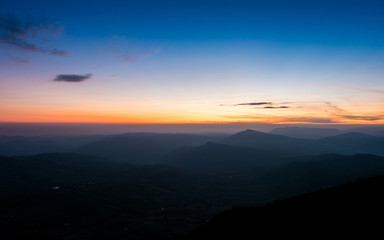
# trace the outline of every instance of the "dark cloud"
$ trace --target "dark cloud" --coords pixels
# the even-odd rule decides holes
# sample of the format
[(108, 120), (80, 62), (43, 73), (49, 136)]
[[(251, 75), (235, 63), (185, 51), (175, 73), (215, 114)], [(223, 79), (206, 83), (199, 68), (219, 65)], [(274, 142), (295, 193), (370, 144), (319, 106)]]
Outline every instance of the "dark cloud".
[(271, 106), (267, 106), (263, 108), (268, 109), (279, 109), (290, 108), (287, 106), (276, 106), (278, 107)]
[(92, 77), (92, 74), (81, 75), (71, 74), (60, 74), (62, 75), (57, 75), (55, 79), (53, 80), (56, 81), (73, 82), (81, 82)]
[(242, 105), (248, 106), (263, 105), (269, 105), (273, 103), (271, 102), (251, 102), (249, 103), (241, 103), (233, 105), (235, 106), (244, 106)]
[(5, 48), (12, 47), (18, 50), (28, 52), (36, 52), (54, 55), (62, 56), (67, 54), (67, 52), (63, 50), (41, 46), (38, 44), (32, 42), (32, 40), (36, 40), (43, 33), (53, 34), (57, 32), (58, 28), (48, 21), (44, 19), (36, 20), (23, 20), (14, 16), (8, 15), (6, 16), (0, 16), (0, 46)]

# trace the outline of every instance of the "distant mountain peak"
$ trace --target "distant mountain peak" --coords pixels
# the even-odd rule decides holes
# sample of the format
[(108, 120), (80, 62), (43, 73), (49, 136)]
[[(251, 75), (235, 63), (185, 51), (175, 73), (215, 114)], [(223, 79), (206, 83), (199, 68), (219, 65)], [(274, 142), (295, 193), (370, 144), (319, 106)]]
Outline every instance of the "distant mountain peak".
[(243, 131), (242, 131), (235, 134), (236, 135), (251, 135), (249, 134), (256, 135), (267, 135), (268, 133), (258, 131), (250, 129), (248, 129)]
[(374, 139), (378, 138), (378, 137), (363, 133), (355, 132), (349, 132), (347, 133), (346, 133), (338, 135), (325, 138), (326, 139), (346, 139), (350, 140), (363, 139)]
[(268, 133), (280, 135), (297, 138), (312, 139), (320, 139), (326, 137), (338, 135), (342, 134), (344, 132), (334, 128), (321, 128), (301, 127), (283, 127), (279, 128), (276, 128)]
[(218, 146), (222, 145), (223, 144), (219, 144), (214, 142), (209, 141), (204, 144), (198, 147), (199, 148), (207, 147)]

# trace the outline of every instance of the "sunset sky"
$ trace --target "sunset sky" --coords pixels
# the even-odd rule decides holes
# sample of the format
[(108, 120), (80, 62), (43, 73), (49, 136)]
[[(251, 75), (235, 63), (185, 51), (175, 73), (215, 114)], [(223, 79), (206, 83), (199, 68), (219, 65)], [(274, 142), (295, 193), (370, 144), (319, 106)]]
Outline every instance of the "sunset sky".
[(384, 124), (384, 1), (357, 0), (341, 1), (334, 0), (308, 1), (241, 1), (137, 0), (115, 1), (36, 1), (0, 0), (0, 122), (137, 123), (228, 123), (232, 122), (338, 124)]

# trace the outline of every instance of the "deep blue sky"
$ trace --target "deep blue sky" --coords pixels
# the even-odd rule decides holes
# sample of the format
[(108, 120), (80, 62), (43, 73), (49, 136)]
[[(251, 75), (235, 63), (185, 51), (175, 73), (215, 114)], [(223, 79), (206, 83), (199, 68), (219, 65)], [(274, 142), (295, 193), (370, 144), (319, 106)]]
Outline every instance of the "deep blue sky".
[(2, 12), (24, 16), (32, 16), (41, 15), (63, 23), (66, 27), (66, 33), (80, 37), (100, 37), (114, 35), (123, 35), (141, 39), (202, 41), (200, 40), (222, 40), (251, 39), (299, 44), (354, 45), (376, 47), (382, 47), (384, 43), (383, 39), (384, 35), (383, 31), (378, 31), (384, 24), (384, 1), (359, 0), (339, 1), (335, 0), (309, 1), (244, 1), (240, 0), (234, 1), (187, 1), (135, 0), (117, 1), (29, 1), (2, 0)]
[[(87, 121), (150, 122), (155, 118), (162, 122), (217, 122), (236, 121), (330, 123), (344, 123), (350, 121), (371, 121), (380, 122), (384, 116), (383, 110), (384, 36), (384, 1), (330, 1), (326, 0), (318, 1), (152, 1), (141, 0), (119, 1), (32, 1), (1, 0), (0, 16), (13, 16), (22, 20), (47, 18), (58, 30), (50, 36), (22, 36), (24, 40), (46, 49), (56, 48), (69, 53), (58, 56), (42, 51), (30, 51), (13, 45), (3, 37), (0, 43), (0, 86), (3, 117), (9, 121), (67, 121), (82, 122)], [(257, 108), (253, 105), (236, 105), (236, 103), (267, 102), (271, 104)], [(55, 113), (52, 109), (61, 109), (63, 113)], [(61, 78), (69, 83), (58, 82)], [(80, 79), (76, 84), (72, 79)]]

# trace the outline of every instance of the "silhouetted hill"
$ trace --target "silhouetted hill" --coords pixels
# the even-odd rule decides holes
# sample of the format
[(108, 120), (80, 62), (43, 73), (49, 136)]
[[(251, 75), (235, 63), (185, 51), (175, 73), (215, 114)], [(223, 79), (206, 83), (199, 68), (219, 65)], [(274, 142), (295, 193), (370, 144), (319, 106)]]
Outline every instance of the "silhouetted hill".
[(227, 145), (209, 142), (201, 146), (193, 148), (185, 148), (177, 150), (168, 156), (167, 164), (188, 170), (202, 172), (210, 172), (225, 171), (227, 172), (236, 171), (249, 168), (266, 168), (280, 164), (284, 156), (275, 152), (250, 148)]
[(365, 144), (366, 142), (370, 142), (378, 140), (382, 138), (366, 134), (353, 132), (348, 132), (350, 133), (346, 133), (334, 136), (328, 137), (321, 139), (322, 142), (324, 142), (332, 144), (343, 144), (350, 145), (354, 144), (356, 145), (361, 144)]
[(301, 139), (294, 138), (283, 136), (260, 132), (252, 130), (247, 130), (235, 134), (226, 138), (222, 142), (229, 145), (248, 147), (262, 150), (273, 151), (283, 153), (287, 156), (296, 156), (304, 154), (315, 154), (320, 153), (320, 149), (318, 149), (313, 140)]
[(373, 136), (365, 134), (359, 133), (351, 133), (347, 133), (335, 136), (324, 138), (318, 141), (330, 152), (337, 153), (349, 154), (366, 153), (384, 155), (384, 137)]
[(296, 138), (311, 139), (318, 139), (331, 136), (339, 135), (343, 133), (343, 132), (337, 129), (329, 128), (319, 128), (299, 127), (284, 127), (280, 128), (276, 128), (269, 132), (272, 134), (280, 135), (290, 137)]
[(328, 137), (316, 140), (295, 138), (249, 130), (248, 130), (232, 135), (220, 142), (230, 145), (246, 147), (283, 153), (288, 156), (312, 155), (333, 153), (342, 154), (374, 154), (384, 156), (384, 138), (360, 133), (347, 133)]
[[(264, 151), (271, 151), (288, 156), (308, 155), (329, 153), (352, 154), (363, 153), (376, 154), (384, 156), (384, 138), (358, 133), (348, 133), (325, 138), (318, 140), (302, 139), (261, 132), (250, 130), (246, 130), (224, 138), (220, 135), (212, 136), (184, 134), (129, 133), (116, 135), (72, 136), (43, 136), (34, 137), (12, 136), (0, 136), (0, 154), (12, 156), (13, 155), (28, 155), (52, 152), (73, 152), (88, 155), (92, 155), (119, 161), (123, 161), (136, 164), (145, 164), (162, 163), (164, 156), (169, 153), (181, 147), (188, 146), (199, 146), (211, 141), (234, 146), (252, 148)], [(322, 131), (320, 130), (308, 129), (311, 131)], [(299, 131), (303, 130), (307, 128), (298, 128)]]
[[(50, 153), (31, 156), (22, 156), (6, 157), (0, 156), (0, 185), (2, 194), (27, 193), (35, 191), (48, 190), (56, 186), (65, 186), (73, 184), (80, 185), (95, 181), (110, 172), (115, 172), (120, 169), (121, 165), (114, 164), (110, 163), (104, 159), (86, 156), (68, 153)], [(129, 165), (124, 166), (129, 168)]]
[(263, 185), (273, 190), (270, 194), (275, 198), (288, 197), (310, 191), (315, 191), (322, 188), (327, 188), (335, 185), (342, 184), (360, 178), (371, 177), (380, 174), (384, 174), (384, 158), (379, 156), (362, 154), (360, 155), (349, 156), (334, 154), (328, 154), (324, 155), (300, 157), (291, 159), (295, 162), (273, 169), (266, 173), (262, 178), (258, 179), (258, 184)]
[(71, 151), (84, 145), (100, 139), (107, 136), (95, 135), (91, 135), (89, 136), (0, 136), (0, 155), (31, 155), (52, 152), (60, 152)]
[(376, 126), (374, 127), (360, 127), (352, 128), (345, 131), (350, 132), (356, 132), (360, 133), (367, 134), (375, 136), (384, 136), (384, 126)]
[(197, 146), (205, 143), (218, 138), (216, 137), (188, 134), (167, 134), (145, 133), (129, 133), (102, 139), (86, 145), (80, 148), (76, 152), (78, 153), (102, 157), (114, 160), (137, 164), (143, 164), (160, 163), (165, 154), (184, 146)]
[[(217, 213), (235, 206), (244, 206), (257, 205), (272, 201), (283, 196), (290, 196), (300, 191), (312, 191), (316, 187), (328, 186), (369, 174), (373, 175), (381, 171), (382, 158), (373, 156), (353, 156), (327, 155), (297, 158), (293, 158), (289, 161), (311, 161), (315, 165), (307, 165), (303, 162), (286, 166), (269, 172), (262, 179), (263, 169), (254, 168), (246, 162), (247, 156), (260, 155), (261, 150), (208, 143), (198, 148), (187, 148), (182, 151), (198, 152), (196, 156), (219, 156), (230, 163), (225, 171), (192, 172), (161, 165), (135, 166), (126, 163), (75, 154), (57, 153), (28, 156), (0, 157), (0, 230), (4, 239), (144, 239), (173, 239), (188, 232)], [(246, 167), (239, 169), (229, 167), (239, 153), (238, 162), (244, 161)], [(253, 165), (254, 159), (249, 158)]]
[[(122, 163), (107, 161), (103, 159), (72, 154), (55, 153), (24, 157), (0, 157), (0, 229), (2, 239), (127, 239), (131, 238), (140, 239), (168, 239), (186, 231), (206, 217), (204, 212), (206, 208), (202, 206), (200, 196), (207, 196), (201, 188), (204, 184), (193, 176), (170, 167), (157, 165), (137, 167)], [(179, 226), (172, 223), (180, 220)]]
[(290, 199), (276, 202), (260, 207), (237, 208), (223, 212), (217, 215), (208, 223), (199, 227), (190, 235), (188, 239), (222, 239), (226, 238), (235, 239), (276, 239), (281, 237), (299, 239), (325, 239), (342, 238), (373, 239), (380, 235), (382, 231), (381, 217), (384, 213), (384, 176), (362, 180), (321, 191), (304, 195)]

